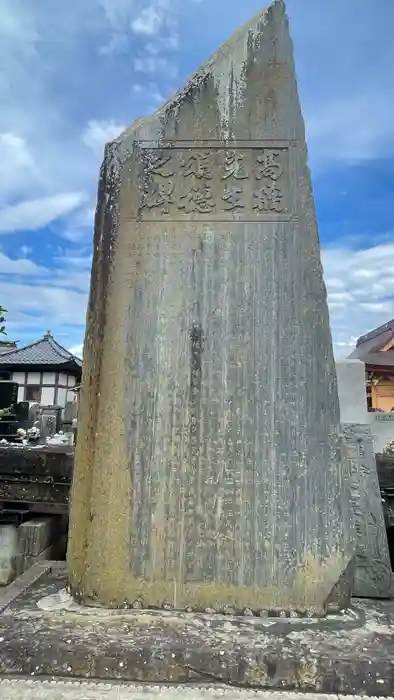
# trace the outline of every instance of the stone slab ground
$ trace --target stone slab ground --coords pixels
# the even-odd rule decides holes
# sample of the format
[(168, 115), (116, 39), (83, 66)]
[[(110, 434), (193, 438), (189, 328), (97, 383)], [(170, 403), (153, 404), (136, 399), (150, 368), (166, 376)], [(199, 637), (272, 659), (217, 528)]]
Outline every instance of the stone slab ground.
[(354, 600), (351, 611), (324, 620), (264, 618), (147, 610), (109, 610), (79, 607), (65, 592), (67, 581), (64, 563), (44, 563), (36, 565), (4, 590), (0, 598), (0, 675), (93, 679), (140, 683), (225, 684), (230, 688), (239, 688), (383, 696), (394, 695), (394, 601)]
[[(0, 697), (4, 700), (342, 700), (346, 696), (333, 695), (242, 690), (218, 686), (176, 686), (119, 684), (98, 682), (20, 680), (0, 680)], [(353, 700), (361, 700), (361, 696), (353, 696)]]

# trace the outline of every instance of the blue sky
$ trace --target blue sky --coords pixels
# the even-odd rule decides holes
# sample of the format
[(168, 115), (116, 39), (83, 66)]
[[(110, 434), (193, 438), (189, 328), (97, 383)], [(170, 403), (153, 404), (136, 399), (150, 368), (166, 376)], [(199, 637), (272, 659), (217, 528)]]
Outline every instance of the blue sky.
[[(8, 337), (27, 344), (50, 328), (61, 344), (79, 351), (83, 338), (91, 259), (92, 228), (98, 173), (105, 142), (113, 138), (137, 117), (153, 112), (229, 35), (265, 5), (258, 0), (115, 0), (0, 0), (0, 303), (7, 307)], [(305, 117), (336, 355), (347, 355), (356, 337), (394, 316), (394, 70), (394, 44), (392, 37), (394, 2), (388, 0), (305, 0), (288, 0), (300, 93)]]

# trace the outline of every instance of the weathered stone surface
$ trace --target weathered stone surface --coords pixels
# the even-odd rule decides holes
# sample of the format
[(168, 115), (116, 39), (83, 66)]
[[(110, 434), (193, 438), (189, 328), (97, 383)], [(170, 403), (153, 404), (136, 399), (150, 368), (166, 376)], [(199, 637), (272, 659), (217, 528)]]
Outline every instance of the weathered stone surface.
[(394, 493), (394, 456), (389, 455), (383, 453), (383, 454), (375, 454), (376, 464), (379, 482), (381, 489), (390, 493)]
[(88, 314), (71, 517), (69, 568), (72, 589), (77, 597), (117, 607), (138, 600), (139, 604), (222, 609), (293, 609), (323, 612), (328, 599), (345, 606), (349, 602), (353, 537), (346, 468), (341, 464), (337, 386), (304, 131), (294, 72), (292, 47), (284, 4), (279, 0), (243, 28), (208, 61), (170, 101), (149, 118), (139, 120), (106, 149), (98, 195), (91, 290)]
[(54, 535), (55, 526), (56, 524), (53, 518), (49, 517), (44, 518), (38, 518), (29, 520), (21, 524), (18, 529), (19, 539), (20, 553), (24, 555), (31, 555), (36, 556), (49, 546)]
[(55, 548), (52, 544), (38, 554), (36, 555), (26, 555), (20, 554), (16, 559), (15, 570), (15, 574), (17, 577), (21, 575), (37, 564), (54, 559)]
[(5, 586), (14, 578), (16, 571), (16, 564), (19, 553), (18, 533), (16, 527), (12, 525), (0, 525), (0, 586)]
[(15, 447), (8, 445), (0, 445), (0, 502), (19, 501), (41, 508), (43, 504), (56, 510), (67, 512), (69, 492), (74, 461), (74, 446), (41, 446), (37, 447), (23, 446)]
[(354, 595), (361, 597), (375, 597), (388, 598), (394, 595), (393, 580), (380, 492), (370, 426), (356, 424), (343, 424), (345, 454), (350, 466), (351, 488), (351, 501), (355, 517), (356, 535), (356, 555), (354, 585)]

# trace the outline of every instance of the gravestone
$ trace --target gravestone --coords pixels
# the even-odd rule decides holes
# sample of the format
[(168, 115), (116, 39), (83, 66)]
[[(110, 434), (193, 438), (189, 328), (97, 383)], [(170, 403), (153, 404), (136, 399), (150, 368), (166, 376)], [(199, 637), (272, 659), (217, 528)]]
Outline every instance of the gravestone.
[(71, 592), (79, 600), (112, 606), (135, 605), (236, 611), (287, 610), (323, 614), (329, 605), (347, 607), (352, 585), (353, 527), (347, 470), (341, 456), (337, 386), (304, 129), (294, 70), (292, 45), (283, 1), (278, 0), (242, 28), (193, 75), (183, 88), (152, 116), (138, 120), (115, 141), (107, 146), (100, 178), (73, 488), (68, 563)]
[(351, 502), (355, 517), (356, 541), (355, 573), (353, 594), (358, 597), (390, 598), (394, 595), (393, 579), (377, 471), (370, 426), (358, 424), (344, 424), (343, 428), (345, 456), (349, 462), (351, 485)]

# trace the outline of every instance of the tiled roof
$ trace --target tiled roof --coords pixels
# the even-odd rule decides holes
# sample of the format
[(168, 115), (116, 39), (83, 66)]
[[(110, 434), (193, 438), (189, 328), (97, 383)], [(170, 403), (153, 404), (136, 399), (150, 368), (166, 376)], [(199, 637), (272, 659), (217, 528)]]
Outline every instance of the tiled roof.
[(385, 344), (385, 339), (384, 341), (383, 335), (392, 333), (394, 330), (394, 319), (393, 319), (378, 327), (357, 339), (357, 346), (365, 343), (365, 342), (373, 340), (375, 338), (382, 338), (381, 346)]
[(385, 324), (358, 338), (355, 350), (349, 355), (348, 359), (358, 359), (369, 365), (394, 367), (394, 353), (392, 349), (381, 353), (381, 349), (392, 339), (394, 331), (394, 319)]
[(0, 365), (63, 365), (68, 363), (75, 364), (78, 368), (82, 368), (82, 361), (57, 343), (48, 331), (41, 339), (22, 348), (8, 351), (0, 354)]

